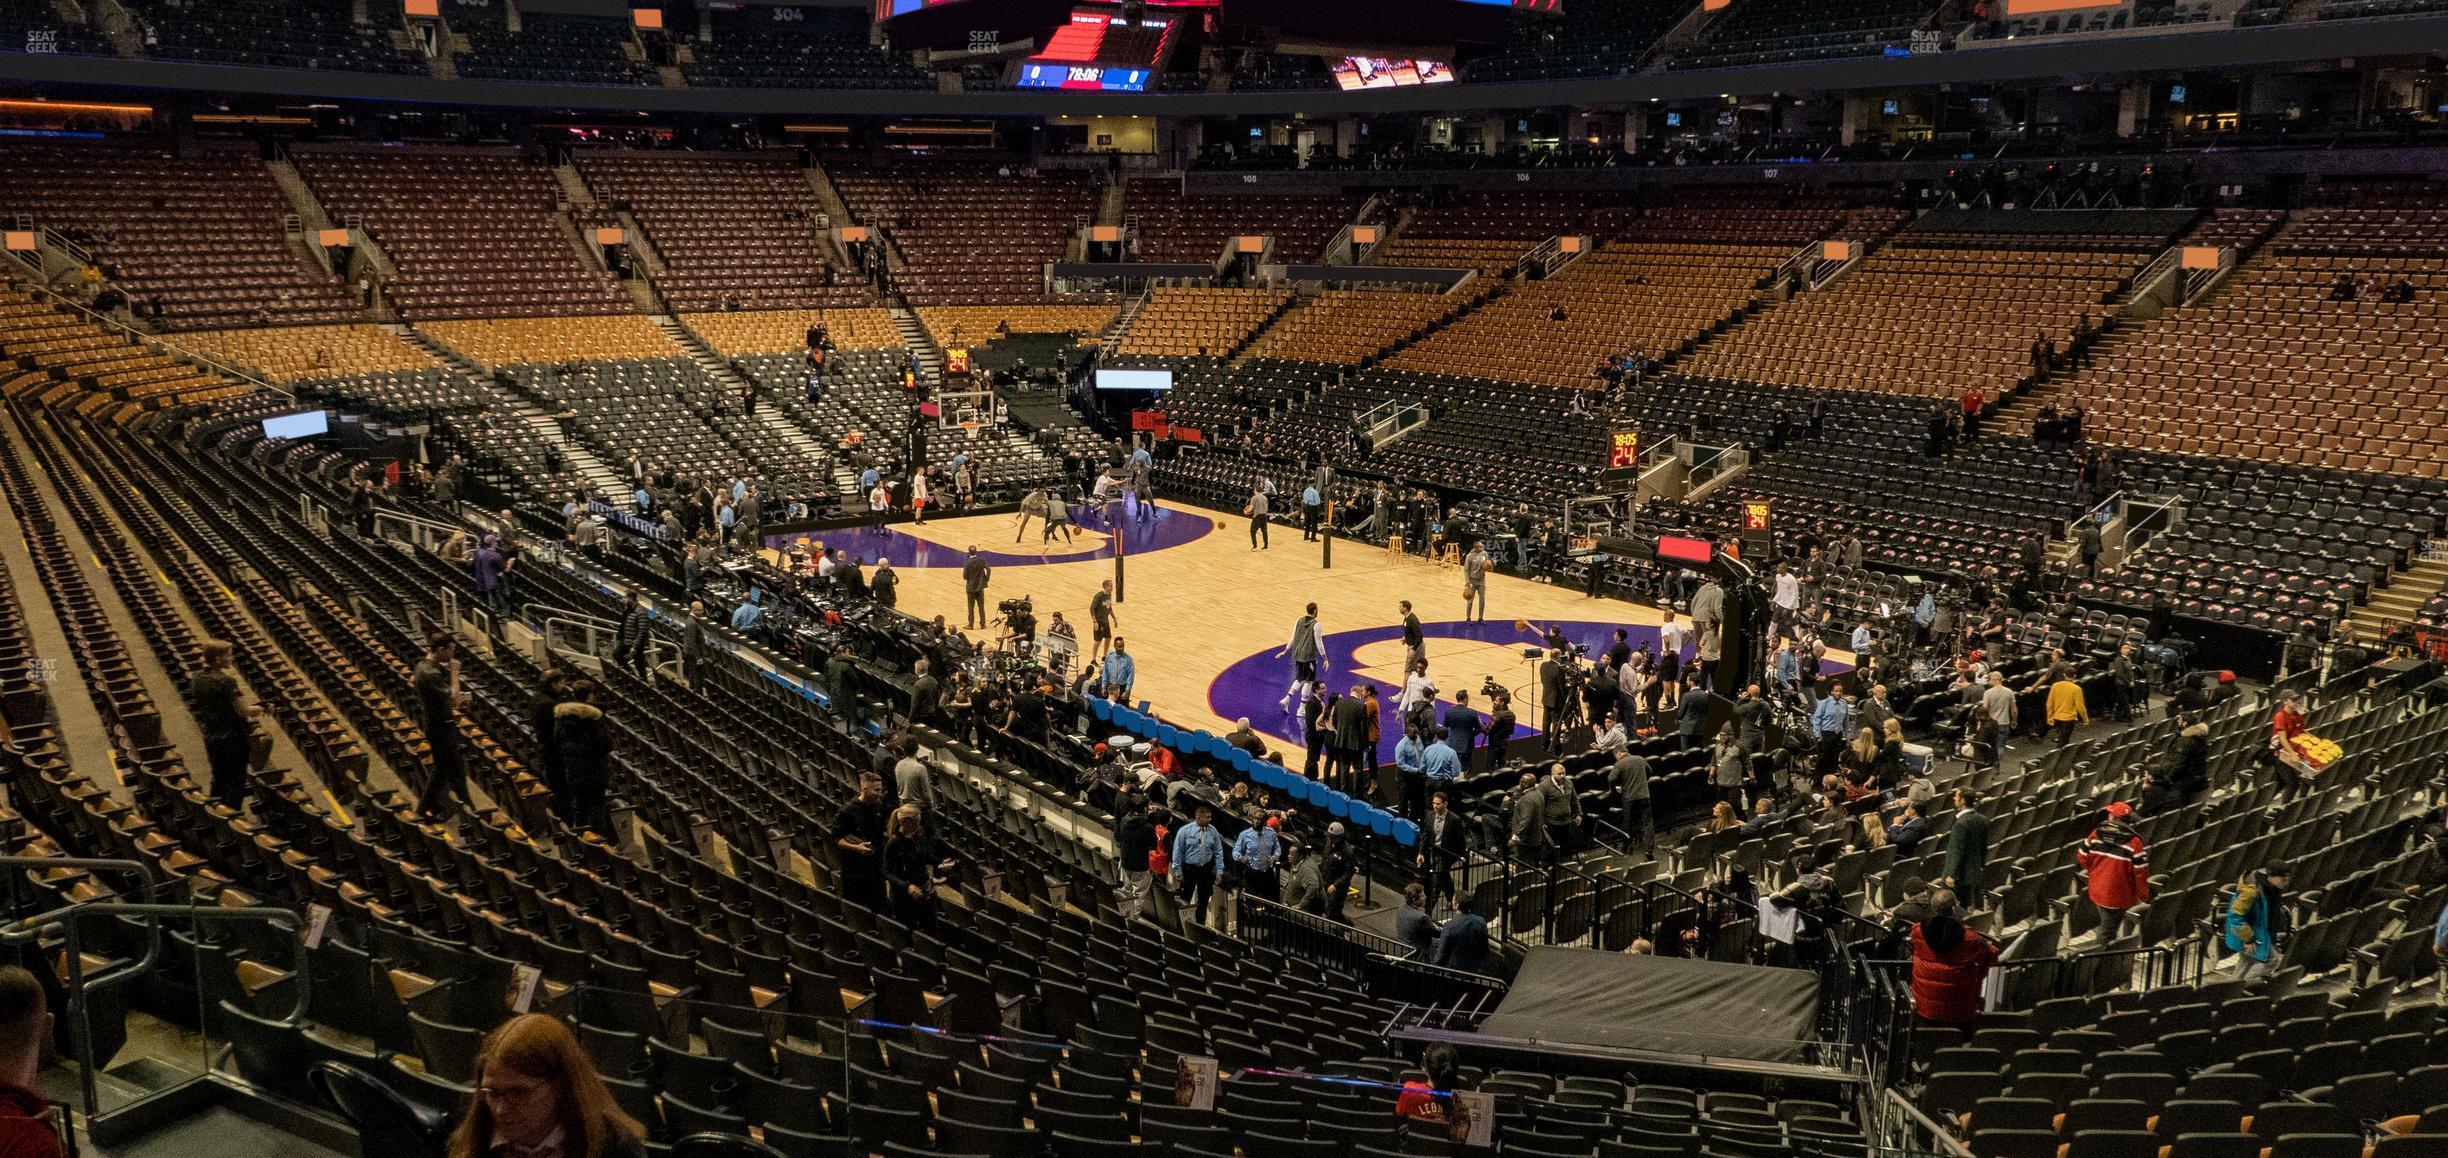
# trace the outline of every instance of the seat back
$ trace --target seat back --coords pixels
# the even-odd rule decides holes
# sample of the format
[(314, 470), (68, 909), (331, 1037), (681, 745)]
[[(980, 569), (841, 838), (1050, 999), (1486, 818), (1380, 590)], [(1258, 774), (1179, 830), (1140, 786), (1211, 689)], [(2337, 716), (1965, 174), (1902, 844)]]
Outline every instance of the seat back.
[(444, 1158), (439, 1136), (448, 1122), (424, 1114), (391, 1089), (366, 1074), (339, 1063), (327, 1061), (316, 1065), (308, 1080), (319, 1095), (357, 1129), (362, 1158)]
[(786, 1158), (782, 1151), (744, 1136), (709, 1132), (690, 1134), (673, 1142), (668, 1152), (671, 1158)]

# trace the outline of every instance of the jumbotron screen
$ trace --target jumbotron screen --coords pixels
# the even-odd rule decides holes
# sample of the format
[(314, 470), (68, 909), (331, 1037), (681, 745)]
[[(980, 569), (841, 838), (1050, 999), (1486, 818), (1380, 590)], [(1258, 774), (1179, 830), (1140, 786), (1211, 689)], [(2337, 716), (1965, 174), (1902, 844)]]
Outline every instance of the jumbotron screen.
[[(990, 10), (996, 7), (992, 0), (875, 0), (875, 20), (882, 21), (917, 11), (956, 5), (973, 5), (982, 10)], [(1203, 9), (1220, 7), (1223, 0), (1144, 0), (1147, 8), (1186, 9)], [(1495, 0), (1463, 0), (1463, 2), (1495, 2)]]
[(1422, 59), (1397, 59), (1370, 57), (1345, 57), (1331, 65), (1331, 72), (1337, 87), (1342, 90), (1376, 89), (1448, 83), (1454, 79), (1449, 66), (1442, 62)]
[(1173, 21), (1165, 17), (1144, 15), (1134, 22), (1123, 17), (1119, 9), (1079, 8), (1048, 37), (1042, 49), (1021, 64), (1016, 83), (1021, 87), (1100, 91), (1145, 92), (1162, 61), (1173, 32)]
[[(1188, 10), (1212, 10), (1222, 24), (1359, 43), (1383, 42), (1392, 34), (1412, 44), (1497, 44), (1507, 36), (1511, 10), (1560, 13), (1565, 0), (1342, 0), (1322, 5), (1310, 0), (1143, 0), (1151, 18), (1163, 13), (1185, 16)], [(876, 20), (895, 24), (895, 43), (947, 48), (989, 40), (1013, 40), (1062, 26), (1067, 8), (1060, 0), (872, 0)], [(1053, 70), (1040, 70), (1038, 85), (1052, 85)]]

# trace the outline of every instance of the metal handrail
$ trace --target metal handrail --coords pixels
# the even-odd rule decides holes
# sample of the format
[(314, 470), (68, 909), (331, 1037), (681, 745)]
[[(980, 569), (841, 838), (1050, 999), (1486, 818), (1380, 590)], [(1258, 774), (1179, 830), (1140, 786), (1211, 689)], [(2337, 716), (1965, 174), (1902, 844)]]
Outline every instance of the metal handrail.
[(1945, 1127), (1930, 1118), (1898, 1090), (1888, 1087), (1878, 1092), (1880, 1137), (1873, 1141), (1883, 1150), (1893, 1150), (1916, 1154), (1934, 1154), (1952, 1158), (1971, 1158), (1972, 1151)]
[[(83, 858), (44, 856), (0, 856), (0, 871), (37, 867), (48, 869), (62, 868), (89, 871), (125, 871), (136, 875), (142, 882), (142, 892), (149, 896), (158, 883), (149, 864), (124, 858)], [(16, 945), (26, 943), (47, 933), (56, 932), (71, 910), (92, 902), (79, 902), (21, 919), (0, 928), (0, 944)], [(151, 930), (147, 951), (139, 964), (148, 968), (159, 952), (159, 930)]]
[(591, 626), (602, 626), (617, 629), (619, 621), (553, 605), (530, 602), (521, 607), (521, 620), (539, 622), (549, 619), (554, 619)]
[(2087, 510), (2066, 520), (2060, 527), (2060, 533), (2064, 538), (2071, 539), (2076, 535), (2081, 524), (2087, 520), (2096, 520), (2101, 511), (2121, 507), (2126, 493), (2120, 489), (2106, 497)]
[(395, 509), (378, 507), (373, 516), (378, 538), (386, 522), (404, 529), (403, 540), (422, 550), (435, 551), (452, 536), (466, 532), (467, 528), (444, 523), (401, 512)]
[(466, 527), (407, 513), (393, 508), (378, 508), (374, 514), (378, 525), (387, 520), (418, 528), (446, 533), (455, 533), (466, 531)]
[[(63, 938), (73, 1055), (77, 1061), (84, 1108), (89, 1123), (94, 1119), (98, 1097), (89, 994), (126, 984), (154, 970), (160, 958), (162, 918), (179, 918), (195, 921), (261, 921), (296, 932), (305, 926), (295, 910), (270, 906), (226, 907), (118, 901), (90, 901), (71, 904), (0, 926), (0, 944), (23, 946), (55, 933)], [(92, 916), (140, 918), (146, 931), (147, 944), (143, 956), (88, 977), (85, 973), (81, 921)], [(96, 858), (0, 856), (0, 870), (60, 868), (134, 873), (143, 883), (147, 894), (158, 884), (150, 865), (122, 858)], [(309, 1007), (311, 971), (302, 940), (296, 942), (295, 1005), (287, 1020), (303, 1020)]]
[[(1307, 936), (1286, 940), (1306, 943), (1313, 947), (1320, 942), (1331, 942), (1335, 948), (1349, 948), (1353, 961), (1371, 954), (1405, 959), (1411, 956), (1411, 945), (1346, 924), (1340, 923), (1242, 892), (1239, 896), (1244, 922), (1254, 916), (1266, 921), (1277, 922)], [(1349, 963), (1339, 958), (1331, 963)]]
[[(575, 619), (556, 615), (536, 620), (537, 646), (545, 652), (555, 649), (556, 627), (583, 631), (583, 645), (573, 648), (565, 644), (559, 646), (596, 659), (606, 658), (598, 648), (601, 636), (617, 633), (618, 625), (612, 621), (582, 616)], [(682, 659), (679, 645), (655, 638), (650, 635), (645, 646), (648, 669), (678, 675)]]

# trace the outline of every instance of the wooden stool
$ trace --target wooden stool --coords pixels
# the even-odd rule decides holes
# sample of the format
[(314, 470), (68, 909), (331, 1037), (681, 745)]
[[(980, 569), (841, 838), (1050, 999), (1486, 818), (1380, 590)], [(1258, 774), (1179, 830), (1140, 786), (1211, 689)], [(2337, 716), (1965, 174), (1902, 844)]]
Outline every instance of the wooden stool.
[(1403, 552), (1403, 543), (1402, 536), (1398, 533), (1389, 533), (1386, 541), (1385, 552), (1388, 558), (1392, 559), (1400, 557)]

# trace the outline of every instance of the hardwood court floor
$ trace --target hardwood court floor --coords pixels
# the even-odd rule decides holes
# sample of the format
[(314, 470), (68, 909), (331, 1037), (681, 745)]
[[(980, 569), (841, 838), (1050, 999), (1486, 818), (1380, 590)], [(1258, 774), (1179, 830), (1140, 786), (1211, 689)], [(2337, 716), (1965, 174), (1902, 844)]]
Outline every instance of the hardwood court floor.
[[(1482, 680), (1491, 677), (1512, 690), (1523, 725), (1536, 722), (1529, 703), (1534, 667), (1519, 652), (1539, 641), (1514, 629), (1514, 619), (1563, 623), (1572, 639), (1602, 645), (1617, 625), (1631, 629), (1635, 645), (1654, 638), (1660, 611), (1623, 601), (1586, 599), (1580, 592), (1491, 572), (1486, 624), (1462, 625), (1461, 569), (1344, 541), (1335, 543), (1332, 569), (1320, 566), (1320, 543), (1303, 543), (1298, 527), (1274, 526), (1270, 550), (1252, 551), (1242, 516), (1167, 504), (1166, 518), (1220, 520), (1223, 526), (1182, 544), (1126, 557), (1126, 596), (1116, 619), (1138, 670), (1134, 695), (1175, 724), (1226, 732), (1237, 715), (1248, 715), (1259, 730), (1289, 739), (1294, 728), (1275, 706), (1289, 682), (1290, 662), (1276, 659), (1305, 603), (1316, 601), (1331, 657), (1326, 679), (1341, 690), (1360, 678), (1400, 687), (1399, 599), (1410, 599), (1427, 628), (1430, 671), (1446, 701), (1462, 689), (1483, 709)], [(1084, 654), (1089, 645), (1088, 605), (1100, 582), (1115, 576), (1112, 558), (1060, 560), (1065, 552), (1059, 543), (1045, 563), (995, 567), (988, 602), (1032, 595), (1041, 625), (1057, 610), (1076, 625)], [(990, 553), (1035, 556), (1038, 527), (1029, 525), (1026, 544), (1015, 547), (1010, 515), (930, 520), (925, 528), (894, 527), (942, 545), (978, 544)], [(900, 610), (961, 624), (964, 604), (960, 571), (951, 567), (901, 568)]]

